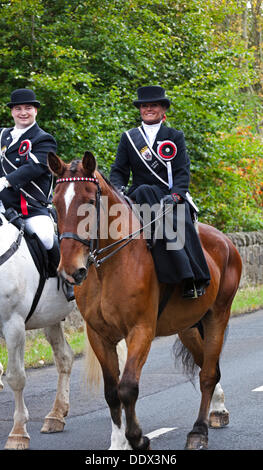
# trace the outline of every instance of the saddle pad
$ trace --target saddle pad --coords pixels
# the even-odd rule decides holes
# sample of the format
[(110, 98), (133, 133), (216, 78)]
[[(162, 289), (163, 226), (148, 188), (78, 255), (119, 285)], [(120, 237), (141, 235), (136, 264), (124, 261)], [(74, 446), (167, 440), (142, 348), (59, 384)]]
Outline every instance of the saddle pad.
[(46, 279), (48, 276), (48, 257), (47, 252), (44, 246), (37, 236), (35, 235), (37, 234), (30, 234), (30, 235), (25, 232), (24, 237), (33, 260), (38, 271), (40, 275), (45, 277)]

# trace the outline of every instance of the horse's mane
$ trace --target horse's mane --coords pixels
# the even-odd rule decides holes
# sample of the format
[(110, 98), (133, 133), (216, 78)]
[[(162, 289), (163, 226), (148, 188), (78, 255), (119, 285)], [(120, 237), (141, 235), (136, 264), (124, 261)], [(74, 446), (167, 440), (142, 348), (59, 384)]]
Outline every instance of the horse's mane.
[(118, 188), (112, 183), (110, 181), (101, 171), (98, 171), (100, 175), (107, 184), (112, 189), (118, 193), (120, 196), (120, 192)]
[(77, 159), (76, 159), (72, 161), (71, 160), (70, 166), (70, 170), (72, 173), (76, 173), (77, 169), (79, 163), (81, 163), (81, 160)]
[[(123, 195), (117, 187), (112, 183), (110, 181), (100, 170), (97, 170), (99, 174), (108, 186), (115, 192), (116, 192), (119, 197), (126, 202), (127, 202)], [(81, 163), (81, 160), (77, 159), (70, 161), (70, 168), (69, 168), (72, 173), (76, 173), (78, 166), (79, 163)]]
[(119, 188), (118, 188), (112, 183), (110, 181), (101, 171), (98, 171), (98, 172), (102, 178), (106, 183), (121, 199), (124, 202), (130, 206), (131, 206), (131, 204), (127, 198), (120, 192)]

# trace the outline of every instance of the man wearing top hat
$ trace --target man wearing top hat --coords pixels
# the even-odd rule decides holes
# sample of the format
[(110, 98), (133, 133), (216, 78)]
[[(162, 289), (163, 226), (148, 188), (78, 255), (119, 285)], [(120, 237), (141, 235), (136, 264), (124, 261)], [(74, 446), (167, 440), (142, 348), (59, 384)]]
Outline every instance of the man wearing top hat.
[(150, 206), (160, 202), (173, 205), (173, 227), (175, 232), (177, 227), (177, 216), (179, 204), (184, 211), (184, 224), (185, 236), (183, 246), (177, 249), (167, 249), (167, 239), (157, 239), (152, 248), (152, 252), (159, 281), (172, 284), (183, 284), (182, 295), (186, 298), (197, 298), (205, 293), (205, 287), (209, 284), (210, 276), (209, 271), (193, 221), (193, 212), (198, 210), (191, 200), (189, 193), (190, 171), (190, 161), (187, 154), (184, 136), (183, 132), (166, 126), (163, 124), (165, 113), (170, 106), (170, 100), (166, 97), (164, 88), (158, 86), (144, 86), (137, 90), (138, 98), (133, 103), (140, 111), (142, 125), (123, 133), (120, 140), (115, 161), (112, 166), (110, 174), (110, 180), (117, 188), (121, 189), (127, 186), (131, 171), (132, 175), (132, 183), (126, 194), (139, 205), (146, 204)]
[[(35, 93), (30, 89), (22, 89), (14, 90), (11, 95), (11, 100), (7, 105), (10, 109), (15, 125), (11, 128), (0, 128), (0, 150), (1, 154), (0, 175), (0, 199), (3, 205), (2, 210), (12, 207), (23, 217), (27, 229), (37, 235), (47, 250), (50, 262), (57, 265), (59, 260), (59, 249), (54, 237), (54, 226), (50, 216), (50, 211), (52, 196), (52, 176), (47, 165), (47, 155), (50, 150), (56, 152), (57, 145), (53, 136), (47, 133), (38, 126), (36, 118), (40, 102), (36, 100)], [(69, 290), (68, 301), (73, 297), (73, 289)]]

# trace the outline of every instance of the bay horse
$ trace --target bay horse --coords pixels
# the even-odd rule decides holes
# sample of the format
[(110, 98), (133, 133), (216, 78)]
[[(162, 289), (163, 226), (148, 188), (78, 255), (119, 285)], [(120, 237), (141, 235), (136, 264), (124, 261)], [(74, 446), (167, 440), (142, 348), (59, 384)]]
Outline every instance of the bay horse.
[[(14, 392), (15, 406), (13, 426), (4, 448), (20, 450), (29, 448), (30, 437), (26, 428), (26, 424), (29, 419), (28, 411), (24, 401), (23, 395), (26, 379), (24, 364), (24, 356), (25, 334), (26, 330), (44, 328), (46, 337), (52, 348), (58, 373), (58, 383), (56, 397), (52, 408), (45, 418), (42, 431), (46, 433), (63, 431), (65, 423), (64, 418), (67, 414), (69, 409), (69, 383), (73, 360), (73, 353), (65, 338), (61, 322), (75, 307), (75, 301), (67, 302), (61, 288), (57, 289), (57, 278), (50, 278), (46, 280), (41, 296), (31, 316), (29, 317), (35, 294), (38, 288), (40, 275), (31, 256), (28, 246), (23, 236), (23, 232), (7, 221), (4, 214), (0, 214), (0, 300), (1, 304), (0, 317), (0, 334), (5, 340), (8, 352), (8, 362), (6, 374), (6, 381)], [(3, 372), (3, 367), (0, 362), (0, 390), (4, 389), (1, 379)]]
[[(57, 211), (61, 246), (61, 255), (58, 271), (65, 280), (73, 284), (78, 307), (85, 321), (89, 341), (101, 366), (104, 382), (105, 399), (109, 407), (112, 421), (112, 449), (123, 449), (146, 450), (150, 445), (149, 439), (143, 435), (136, 416), (135, 407), (138, 396), (141, 371), (146, 360), (153, 340), (157, 336), (178, 334), (183, 343), (193, 355), (196, 364), (201, 368), (200, 378), (201, 402), (198, 417), (187, 437), (186, 449), (200, 449), (208, 446), (208, 425), (210, 403), (216, 386), (220, 379), (219, 358), (230, 313), (231, 305), (239, 285), (242, 267), (240, 255), (230, 240), (222, 233), (213, 227), (199, 223), (199, 234), (211, 275), (211, 282), (204, 295), (196, 299), (183, 299), (178, 285), (174, 289), (159, 318), (158, 309), (166, 287), (158, 282), (152, 255), (142, 234), (140, 222), (125, 199), (96, 168), (96, 160), (92, 153), (87, 151), (82, 159), (67, 164), (51, 151), (48, 155), (48, 164), (51, 171), (58, 177), (53, 200)], [(120, 379), (116, 345), (124, 339), (127, 346), (127, 359)], [(118, 208), (125, 207), (127, 216), (121, 223), (118, 240), (111, 235), (111, 228), (120, 226)], [(203, 331), (203, 340), (197, 328), (190, 328), (201, 321)], [(124, 408), (126, 419), (126, 430), (122, 422), (122, 408)], [(136, 237), (129, 236), (134, 229), (138, 228)], [(103, 196), (107, 196), (107, 204), (102, 202)], [(216, 415), (219, 420), (221, 412), (219, 408)], [(89, 217), (84, 217), (89, 206)]]

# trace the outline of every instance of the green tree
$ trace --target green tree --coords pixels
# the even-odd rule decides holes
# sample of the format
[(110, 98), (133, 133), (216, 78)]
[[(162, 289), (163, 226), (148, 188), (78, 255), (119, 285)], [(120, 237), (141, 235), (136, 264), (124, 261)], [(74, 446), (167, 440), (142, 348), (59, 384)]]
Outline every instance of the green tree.
[[(202, 219), (214, 223), (217, 219), (217, 227), (231, 229), (231, 215), (234, 205), (240, 203), (224, 190), (212, 168), (221, 162), (223, 154), (227, 162), (231, 157), (230, 149), (236, 157), (236, 166), (246, 150), (239, 145), (236, 129), (244, 124), (260, 129), (260, 95), (256, 94), (254, 85), (258, 80), (257, 57), (255, 53), (255, 39), (251, 32), (255, 24), (253, 7), (261, 3), (257, 0), (248, 4), (242, 0), (208, 0), (204, 2), (197, 0), (95, 0), (83, 1), (69, 0), (13, 0), (1, 2), (0, 77), (1, 104), (0, 109), (1, 122), (8, 125), (12, 123), (9, 112), (5, 105), (13, 88), (29, 86), (35, 90), (42, 104), (38, 120), (41, 126), (55, 135), (58, 143), (58, 154), (67, 161), (82, 156), (87, 148), (96, 155), (100, 169), (107, 173), (115, 155), (121, 133), (139, 122), (138, 111), (132, 105), (138, 85), (159, 84), (165, 87), (172, 102), (167, 118), (168, 124), (184, 131), (192, 164), (192, 192), (203, 208)], [(251, 228), (262, 227), (257, 212), (263, 203), (261, 198), (253, 200)], [(230, 211), (215, 219), (222, 200), (228, 205)], [(240, 181), (241, 175), (231, 179), (224, 171), (235, 191)], [(261, 25), (261, 17), (257, 13), (257, 25)], [(212, 194), (210, 187), (218, 189)], [(244, 220), (240, 220), (240, 226), (244, 226)], [(233, 228), (239, 224), (235, 219)]]

